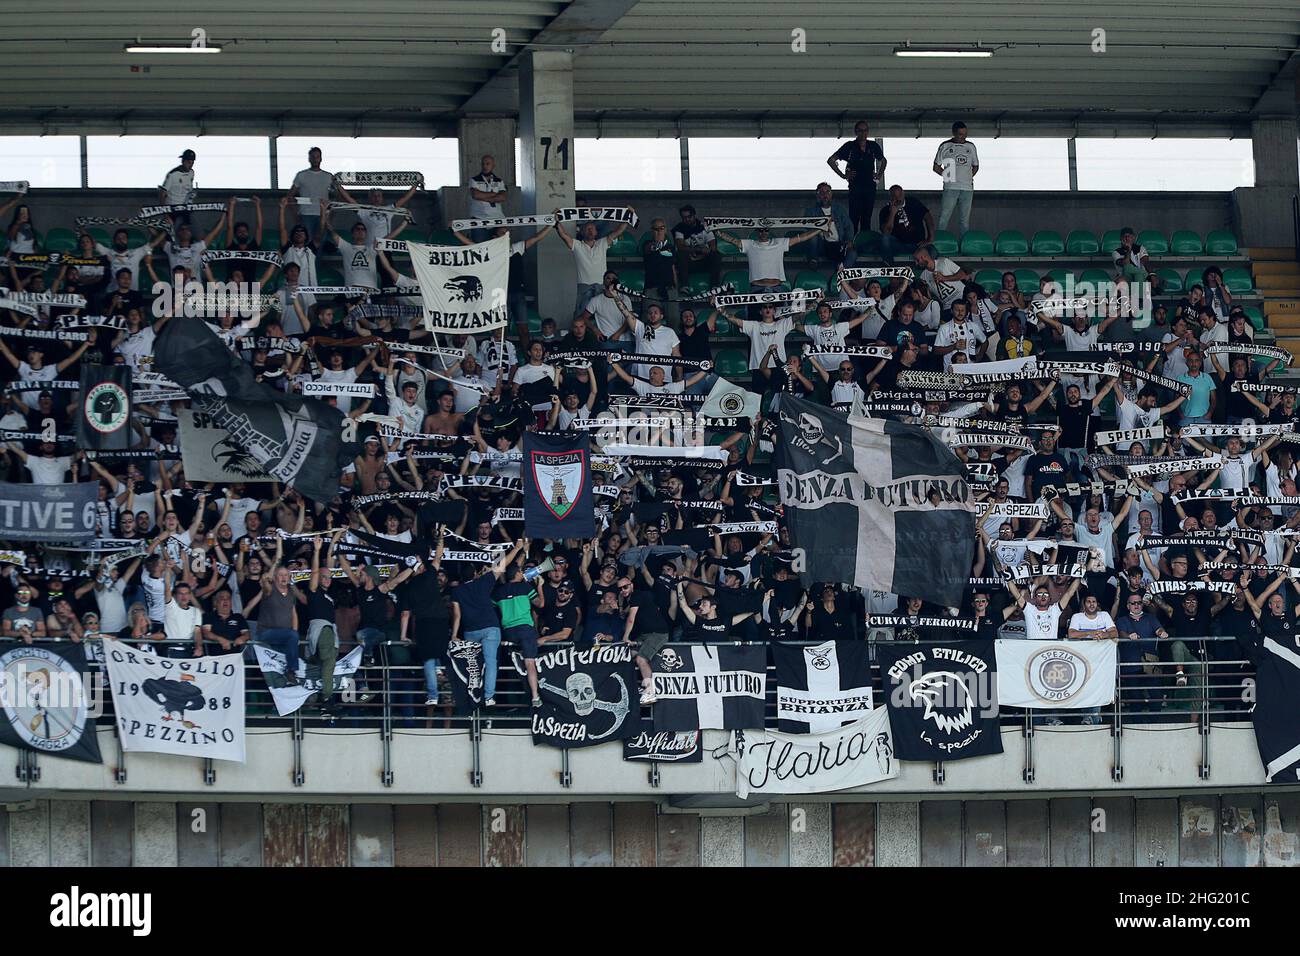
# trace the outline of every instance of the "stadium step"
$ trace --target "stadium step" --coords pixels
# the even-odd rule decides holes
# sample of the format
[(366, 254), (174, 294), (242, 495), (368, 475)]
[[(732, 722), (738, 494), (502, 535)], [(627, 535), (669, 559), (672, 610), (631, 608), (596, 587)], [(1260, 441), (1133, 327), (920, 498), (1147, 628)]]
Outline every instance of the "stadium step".
[(1263, 312), (1271, 324), (1275, 316), (1300, 315), (1300, 298), (1275, 298), (1266, 300), (1263, 304)]
[[(1275, 344), (1289, 352), (1293, 356), (1293, 360), (1300, 360), (1300, 334), (1284, 337), (1280, 335)], [(1296, 361), (1293, 361), (1293, 368)]]
[(1256, 273), (1255, 280), (1256, 289), (1264, 295), (1293, 294), (1300, 295), (1300, 275), (1293, 274), (1263, 275)]
[(1285, 275), (1287, 276), (1300, 277), (1300, 262), (1293, 260), (1278, 260), (1252, 261), (1251, 270), (1256, 277)]
[(1245, 251), (1247, 255), (1253, 262), (1285, 260), (1296, 262), (1296, 251), (1294, 247), (1288, 246), (1282, 247), (1252, 247)]

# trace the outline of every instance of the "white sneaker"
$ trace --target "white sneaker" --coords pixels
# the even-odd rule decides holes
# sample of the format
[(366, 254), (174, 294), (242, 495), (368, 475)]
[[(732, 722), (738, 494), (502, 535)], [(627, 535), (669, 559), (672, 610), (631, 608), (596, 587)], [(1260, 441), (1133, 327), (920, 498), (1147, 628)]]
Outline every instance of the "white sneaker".
[(1183, 687), (1188, 683), (1186, 675), (1182, 671), (1178, 671), (1176, 675), (1175, 682), (1176, 686)]
[(431, 695), (426, 698), (425, 705), (427, 707), (436, 706), (438, 703), (438, 698)]
[(488, 698), (483, 705), (486, 707), (496, 707), (496, 702), (494, 698)]
[(1052, 717), (1054, 718), (1047, 718), (1044, 722), (1044, 726), (1063, 726), (1063, 722), (1061, 719)]
[(653, 689), (653, 685), (648, 684), (642, 688), (639, 700), (640, 705), (652, 705), (658, 701)]

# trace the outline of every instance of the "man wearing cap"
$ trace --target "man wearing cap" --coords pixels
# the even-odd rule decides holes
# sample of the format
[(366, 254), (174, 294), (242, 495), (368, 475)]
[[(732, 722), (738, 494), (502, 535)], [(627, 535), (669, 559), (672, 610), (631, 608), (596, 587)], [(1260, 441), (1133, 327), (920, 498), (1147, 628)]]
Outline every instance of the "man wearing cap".
[(166, 174), (164, 181), (158, 188), (158, 202), (170, 205), (179, 205), (192, 202), (195, 191), (194, 163), (196, 159), (196, 153), (191, 149), (187, 149), (179, 156), (181, 163)]

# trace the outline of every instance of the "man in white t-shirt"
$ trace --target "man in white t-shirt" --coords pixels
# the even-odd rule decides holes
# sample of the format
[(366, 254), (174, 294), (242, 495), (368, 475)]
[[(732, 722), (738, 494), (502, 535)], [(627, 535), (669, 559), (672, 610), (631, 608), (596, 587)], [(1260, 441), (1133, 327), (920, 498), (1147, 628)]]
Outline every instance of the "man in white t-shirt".
[(818, 305), (816, 312), (816, 322), (805, 324), (805, 334), (810, 338), (812, 346), (820, 351), (813, 352), (811, 359), (823, 369), (829, 371), (837, 368), (845, 357), (844, 353), (832, 350), (844, 346), (848, 333), (866, 321), (870, 313), (866, 311), (859, 312), (850, 321), (834, 322), (832, 308), (824, 302)]
[[(1144, 387), (1138, 394), (1136, 401), (1127, 399), (1121, 389), (1113, 389), (1116, 403), (1117, 430), (1125, 431), (1153, 426), (1166, 414), (1174, 409), (1185, 400), (1185, 396), (1177, 395), (1173, 401), (1162, 407), (1157, 407), (1158, 393), (1154, 387)], [(1126, 455), (1134, 442), (1118, 442), (1115, 447), (1118, 452)]]
[(16, 444), (7, 442), (7, 446), (27, 468), (31, 475), (33, 484), (46, 485), (64, 483), (66, 474), (72, 467), (72, 456), (60, 456), (56, 454), (56, 446), (54, 442), (41, 442), (36, 454), (29, 454)]
[(771, 237), (771, 229), (760, 225), (755, 230), (754, 239), (740, 239), (726, 231), (718, 230), (716, 236), (737, 246), (748, 257), (750, 292), (767, 292), (776, 291), (786, 286), (787, 282), (784, 266), (784, 255), (790, 248), (822, 234), (822, 230), (810, 230), (794, 236), (777, 238)]
[(595, 328), (599, 342), (628, 342), (628, 330), (636, 320), (628, 299), (617, 291), (618, 279), (616, 272), (605, 272), (599, 292), (587, 300), (580, 315)]
[(917, 249), (913, 255), (914, 261), (923, 271), (920, 281), (928, 287), (933, 297), (939, 301), (942, 309), (947, 312), (955, 302), (964, 298), (964, 283), (973, 278), (966, 270), (952, 260), (945, 257), (939, 257), (933, 244), (928, 244)]
[(665, 381), (664, 369), (660, 366), (651, 366), (649, 379), (642, 379), (627, 372), (616, 359), (611, 359), (611, 365), (615, 373), (640, 396), (682, 394), (685, 390), (704, 378), (706, 371), (698, 371), (684, 381), (676, 382)]
[(858, 401), (865, 401), (866, 396), (862, 388), (855, 379), (855, 370), (852, 362), (844, 357), (838, 368), (838, 377), (831, 383), (831, 405), (837, 407), (845, 406), (852, 408)]
[(350, 232), (352, 238), (350, 242), (344, 239), (328, 225), (330, 210), (328, 204), (325, 204), (325, 218), (328, 230), (340, 252), (345, 285), (375, 289), (379, 288), (377, 262), (377, 255), (365, 225), (359, 222), (353, 225)]
[(979, 160), (975, 145), (967, 141), (967, 126), (959, 120), (952, 125), (953, 137), (939, 145), (933, 164), (933, 171), (942, 177), (943, 186), (941, 211), (937, 229), (945, 230), (955, 210), (958, 217), (957, 237), (961, 238), (969, 227), (970, 212), (973, 195), (973, 179), (979, 168)]
[(1007, 586), (1016, 602), (1017, 607), (1023, 612), (1026, 628), (1026, 638), (1032, 640), (1044, 640), (1053, 641), (1058, 639), (1059, 624), (1062, 613), (1077, 592), (1081, 584), (1081, 579), (1076, 578), (1056, 603), (1052, 601), (1049, 589), (1043, 584), (1036, 585), (1033, 590), (1033, 603), (1027, 602), (1028, 594), (1012, 582), (1008, 582)]
[(750, 320), (723, 310), (723, 314), (740, 332), (750, 339), (749, 361), (753, 390), (760, 393), (766, 391), (766, 383), (760, 370), (764, 356), (771, 350), (775, 349), (775, 359), (771, 366), (784, 365), (787, 359), (785, 339), (794, 327), (794, 317), (788, 315), (779, 319), (775, 318), (775, 307), (770, 303), (759, 306), (760, 320)]
[[(365, 373), (378, 354), (377, 350), (370, 350), (355, 368), (344, 368), (342, 351), (335, 350), (331, 353), (329, 359), (329, 367), (323, 370), (316, 380), (330, 383), (353, 384)], [(340, 394), (337, 398), (337, 408), (346, 416), (351, 410), (354, 396)]]
[(509, 187), (495, 172), (495, 158), (491, 154), (481, 156), (481, 171), (469, 180), (469, 218), (482, 219), (501, 218), (504, 214), (505, 203), (509, 196)]
[(556, 209), (556, 233), (574, 255), (576, 274), (576, 284), (574, 316), (580, 315), (586, 307), (589, 299), (601, 293), (608, 270), (607, 261), (608, 250), (628, 226), (628, 222), (620, 222), (608, 236), (599, 237), (597, 225), (594, 221), (584, 221), (579, 228), (576, 240), (566, 232), (560, 219), (560, 210)]
[[(650, 304), (646, 310), (646, 321), (642, 321), (633, 315), (628, 321), (634, 340), (634, 350), (637, 354), (680, 357), (680, 341), (675, 331), (664, 324), (664, 316), (662, 308), (657, 304)], [(647, 364), (639, 364), (634, 374), (643, 378), (648, 378), (653, 367), (658, 367)]]
[(195, 191), (195, 174), (193, 169), (197, 154), (192, 149), (187, 149), (179, 156), (181, 163), (169, 171), (159, 189), (158, 199), (162, 203), (178, 205), (192, 202)]
[(195, 602), (191, 587), (183, 582), (172, 583), (175, 574), (169, 565), (164, 574), (164, 587), (163, 632), (169, 645), (167, 657), (199, 657), (203, 655), (202, 638), (202, 611)]
[(935, 353), (943, 356), (944, 371), (950, 371), (954, 353), (963, 352), (969, 362), (984, 357), (987, 351), (987, 339), (979, 324), (970, 320), (966, 314), (966, 303), (961, 300), (953, 301), (951, 309), (951, 319), (940, 326), (936, 334), (934, 345)]
[(131, 277), (129, 288), (134, 289), (138, 282), (141, 263), (150, 257), (154, 248), (154, 243), (148, 243), (129, 249), (129, 232), (122, 228), (114, 233), (112, 246), (106, 246), (101, 243), (96, 243), (95, 247), (97, 254), (110, 258), (110, 273), (115, 276), (122, 269), (129, 270)]

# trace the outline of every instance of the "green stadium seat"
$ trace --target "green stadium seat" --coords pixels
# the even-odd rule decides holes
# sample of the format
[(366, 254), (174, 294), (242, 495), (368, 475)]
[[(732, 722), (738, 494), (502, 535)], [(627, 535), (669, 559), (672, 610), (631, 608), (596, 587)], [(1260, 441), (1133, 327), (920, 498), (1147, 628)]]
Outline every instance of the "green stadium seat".
[(987, 232), (972, 230), (965, 233), (961, 241), (961, 255), (966, 256), (986, 256), (994, 254), (994, 242)]
[(1157, 268), (1155, 271), (1162, 281), (1161, 294), (1165, 295), (1183, 292), (1185, 288), (1182, 277), (1178, 271), (1171, 268)]
[(77, 234), (72, 230), (61, 227), (53, 227), (46, 233), (44, 248), (46, 252), (71, 252), (77, 248)]
[(1111, 274), (1105, 270), (1097, 268), (1084, 269), (1079, 276), (1079, 281), (1093, 284), (1109, 282), (1113, 281)]
[(734, 257), (738, 257), (742, 255), (740, 248), (734, 244), (722, 238), (717, 238), (716, 242), (719, 253), (723, 258)]
[[(457, 246), (462, 245), (460, 241), (454, 234), (451, 229), (434, 229), (429, 233), (428, 240), (429, 244), (447, 246)], [(350, 238), (348, 235), (344, 234), (344, 238)]]
[(715, 367), (719, 375), (729, 378), (746, 376), (749, 372), (747, 352), (736, 349), (726, 349), (719, 352), (715, 357)]
[(1063, 268), (1051, 269), (1047, 274), (1060, 286), (1063, 292), (1067, 284), (1067, 278), (1070, 274), (1069, 270)]
[(1090, 230), (1071, 230), (1066, 239), (1066, 254), (1077, 256), (1092, 255), (1098, 254), (1101, 248), (1098, 239)]
[(880, 233), (872, 230), (863, 229), (859, 232), (855, 238), (854, 244), (857, 251), (867, 255), (878, 253), (880, 249), (882, 237)]
[(1217, 230), (1209, 232), (1206, 238), (1205, 251), (1210, 254), (1223, 255), (1236, 255), (1238, 251), (1237, 240), (1231, 232), (1224, 230)]
[(977, 271), (975, 275), (975, 282), (991, 294), (1001, 288), (1001, 282), (1002, 270), (991, 268), (985, 268)]
[(1172, 254), (1185, 256), (1190, 255), (1200, 255), (1204, 250), (1204, 245), (1198, 233), (1190, 230), (1177, 230), (1172, 235), (1169, 248)]
[(1223, 271), (1223, 281), (1228, 290), (1234, 294), (1251, 292), (1253, 288), (1253, 281), (1248, 270), (1243, 268), (1230, 268)]
[(932, 244), (934, 245), (937, 253), (941, 256), (949, 256), (958, 254), (959, 248), (959, 244), (956, 238), (952, 233), (945, 230), (937, 230)]
[(688, 299), (692, 296), (700, 295), (712, 288), (709, 276), (696, 274), (680, 289), (684, 299)]
[(636, 241), (624, 231), (610, 246), (607, 255), (616, 258), (639, 258), (640, 254)]
[(111, 236), (107, 229), (100, 227), (91, 227), (85, 230), (94, 240), (95, 242), (106, 246), (111, 244)]
[(1039, 283), (1039, 275), (1037, 271), (1029, 268), (1018, 268), (1014, 270), (1018, 287), (1023, 291), (1027, 293), (1031, 293), (1037, 291)]
[(1120, 246), (1120, 232), (1116, 228), (1105, 232), (1102, 237), (1100, 245), (1100, 252), (1108, 255), (1114, 252)]
[(996, 242), (996, 251), (999, 256), (1018, 256), (1029, 255), (1029, 243), (1024, 234), (1018, 230), (1004, 230), (998, 234)]
[(1065, 243), (1060, 234), (1052, 230), (1040, 230), (1034, 234), (1031, 240), (1031, 249), (1034, 256), (1050, 256), (1063, 254), (1065, 250)]
[(749, 288), (749, 274), (748, 269), (734, 269), (726, 272), (723, 277), (724, 283), (729, 283), (736, 289), (738, 293), (747, 293)]
[(318, 261), (316, 272), (317, 272), (317, 284), (320, 286), (341, 286), (345, 284), (342, 272), (332, 266), (320, 264)]
[(812, 270), (801, 270), (795, 279), (794, 288), (820, 291), (824, 291), (828, 288), (829, 277), (820, 271)]
[(527, 305), (527, 325), (530, 336), (541, 334), (541, 328), (542, 318), (535, 305)]
[(1255, 330), (1258, 331), (1263, 330), (1266, 326), (1265, 317), (1261, 308), (1254, 305), (1244, 305), (1242, 308)]
[(1138, 235), (1137, 240), (1151, 255), (1163, 255), (1169, 253), (1169, 240), (1163, 233), (1157, 230), (1141, 230)]
[(644, 291), (645, 278), (644, 269), (637, 267), (627, 267), (616, 270), (619, 277), (619, 282), (623, 285), (638, 292)]

